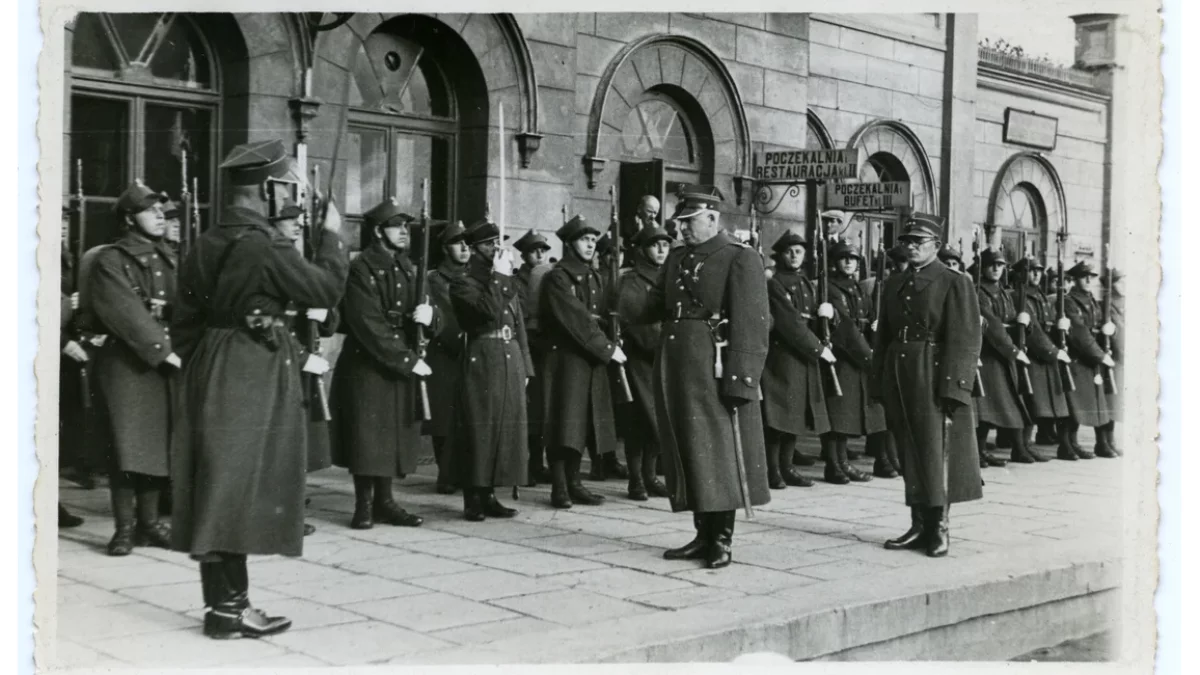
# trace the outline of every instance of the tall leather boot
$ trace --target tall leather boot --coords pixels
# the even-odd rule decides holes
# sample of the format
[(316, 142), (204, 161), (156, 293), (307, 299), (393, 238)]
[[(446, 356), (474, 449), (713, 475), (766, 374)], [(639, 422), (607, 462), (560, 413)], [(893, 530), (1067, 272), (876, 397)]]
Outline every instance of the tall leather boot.
[(200, 562), (201, 589), (205, 609), (211, 609), (219, 603), (223, 596), (223, 574), (222, 563), (218, 561)]
[(876, 477), (887, 478), (896, 478), (899, 474), (898, 469), (892, 462), (892, 457), (887, 448), (888, 438), (887, 432), (877, 432), (868, 435), (866, 440), (867, 454), (875, 458), (873, 473)]
[(602, 456), (602, 462), (604, 466), (605, 475), (620, 479), (629, 479), (629, 472), (627, 467), (621, 464), (616, 453), (612, 452)]
[(815, 459), (800, 452), (800, 449), (793, 450), (792, 459), (792, 464), (795, 466), (813, 466), (817, 463)]
[(1111, 421), (1097, 430), (1103, 433), (1106, 443), (1107, 448), (1117, 457), (1123, 456), (1123, 451), (1117, 447), (1115, 440), (1115, 421)]
[(58, 504), (58, 527), (61, 529), (67, 529), (79, 526), (84, 522), (83, 518), (70, 513), (62, 504)]
[(629, 469), (628, 492), (629, 499), (637, 501), (647, 501), (649, 497), (643, 473), (641, 469), (643, 453), (640, 441), (627, 440), (625, 446), (626, 464)]
[(885, 541), (884, 548), (891, 550), (909, 550), (922, 548), (926, 545), (925, 516), (925, 507), (921, 506), (910, 506), (911, 520), (910, 529), (899, 537)]
[(1078, 459), (1070, 443), (1070, 421), (1066, 418), (1057, 419), (1055, 424), (1057, 432), (1056, 434), (1057, 442), (1057, 459), (1065, 461), (1077, 461)]
[(462, 490), (464, 503), (464, 517), (466, 521), (477, 522), (482, 521), (486, 519), (481, 492), (479, 488), (468, 486), (464, 486)]
[(1036, 463), (1038, 459), (1034, 452), (1027, 446), (1026, 441), (1025, 429), (1012, 429), (1010, 438), (1012, 442), (1011, 461), (1015, 463), (1031, 464)]
[(798, 487), (813, 487), (813, 481), (793, 468), (792, 463), (792, 458), (795, 450), (796, 440), (795, 436), (788, 435), (780, 440), (778, 459), (779, 471), (786, 485)]
[(396, 526), (417, 527), (423, 523), (423, 518), (414, 514), (409, 513), (395, 502), (392, 490), (393, 479), (389, 477), (376, 477), (375, 482), (375, 491), (372, 509), (373, 519), (377, 522)]
[(886, 453), (892, 466), (897, 470), (898, 474), (903, 474), (904, 470), (903, 460), (899, 454), (897, 444), (895, 438), (890, 431), (881, 432), (883, 437), (884, 442), (883, 446)]
[(856, 482), (868, 482), (873, 479), (871, 475), (861, 472), (850, 463), (848, 449), (848, 437), (838, 434), (836, 441), (836, 450), (839, 464), (843, 474), (851, 481)]
[(1033, 424), (1024, 428), (1023, 435), (1026, 451), (1039, 463), (1049, 462), (1050, 458), (1038, 452), (1035, 446), (1035, 430), (1036, 428)]
[(373, 477), (367, 476), (354, 475), (353, 479), (355, 494), (355, 508), (351, 523), (352, 529), (369, 529), (373, 528), (372, 506), (374, 482)]
[(709, 547), (709, 517), (712, 515), (707, 513), (693, 512), (693, 519), (696, 535), (692, 541), (680, 547), (664, 551), (663, 558), (669, 560), (689, 560), (705, 558)]
[(435, 489), (438, 494), (454, 494), (457, 490), (444, 473), (442, 469), (443, 465), (443, 457), (446, 451), (446, 437), (433, 437), (432, 442), (436, 465), (438, 468)]
[(131, 553), (135, 545), (135, 506), (136, 494), (130, 477), (123, 472), (114, 471), (110, 477), (110, 485), (111, 501), (115, 526), (115, 532), (107, 546), (107, 553), (111, 556), (126, 556)]
[(926, 552), (929, 557), (945, 557), (949, 551), (949, 536), (948, 532), (949, 522), (949, 504), (944, 507), (929, 507), (926, 518), (927, 542)]
[(528, 465), (528, 481), (525, 487), (535, 487), (539, 484), (550, 483), (552, 480), (544, 458), (544, 450), (540, 438), (531, 434), (527, 440), (529, 456)]
[(590, 468), (588, 479), (592, 481), (602, 482), (607, 479), (604, 464), (594, 448), (588, 448)]
[(1111, 421), (1109, 424), (1094, 428), (1096, 439), (1094, 450), (1095, 457), (1108, 458), (1116, 458), (1118, 455), (1111, 447), (1108, 435), (1112, 427)]
[(506, 519), (514, 517), (518, 512), (517, 510), (503, 506), (498, 500), (493, 487), (477, 488), (476, 492), (479, 494), (484, 513), (489, 517)]
[(1056, 445), (1059, 441), (1058, 437), (1056, 420), (1046, 419), (1039, 419), (1037, 425), (1037, 429), (1034, 444), (1039, 445)]
[(591, 492), (584, 486), (580, 477), (581, 459), (580, 453), (568, 452), (566, 463), (566, 472), (568, 493), (572, 502), (584, 505), (600, 505), (605, 501), (605, 497)]
[(173, 512), (173, 498), (171, 482), (168, 478), (162, 479), (159, 491), (159, 499), (158, 512), (159, 516), (170, 516)]
[(769, 437), (766, 441), (766, 454), (768, 474), (768, 482), (769, 488), (774, 490), (785, 489), (787, 485), (781, 473), (779, 457), (781, 445), (780, 435), (776, 432), (768, 430)]
[(572, 505), (568, 483), (566, 465), (566, 460), (561, 457), (567, 451), (557, 450), (551, 462), (552, 488), (551, 493), (551, 503), (554, 508), (563, 509), (570, 509)]
[(825, 460), (824, 480), (832, 484), (843, 485), (849, 483), (850, 479), (844, 472), (838, 456), (836, 434), (830, 432), (820, 435), (822, 451), (822, 456)]
[(709, 569), (719, 569), (729, 566), (732, 562), (732, 541), (736, 516), (736, 511), (723, 511), (710, 514), (711, 522), (709, 533), (710, 544), (707, 551), (706, 562)]
[(284, 617), (269, 616), (261, 610), (251, 606), (248, 596), (248, 578), (245, 555), (224, 554), (220, 563), (219, 588), (219, 599), (205, 615), (204, 634), (213, 639), (259, 638), (277, 634), (287, 630), (292, 624), (291, 620)]
[(990, 453), (987, 448), (987, 438), (991, 429), (990, 425), (979, 424), (976, 429), (977, 444), (978, 448), (980, 465), (980, 469), (991, 467), (1003, 467), (1007, 465), (1007, 460), (995, 456)]
[(1069, 428), (1068, 438), (1075, 455), (1080, 459), (1087, 460), (1095, 458), (1094, 453), (1085, 450), (1080, 444), (1078, 440), (1078, 433), (1080, 426), (1077, 422), (1071, 421)]
[[(660, 452), (656, 444), (648, 441), (643, 447), (643, 452), (641, 468), (644, 483), (649, 497), (657, 498), (666, 498), (670, 496), (667, 487), (657, 478), (656, 469)], [(630, 465), (630, 470), (633, 471), (633, 465)]]
[(135, 546), (150, 546), (170, 549), (170, 526), (159, 520), (160, 491), (159, 487), (163, 480), (156, 477), (138, 474), (134, 476), (136, 499), (137, 522), (135, 534)]

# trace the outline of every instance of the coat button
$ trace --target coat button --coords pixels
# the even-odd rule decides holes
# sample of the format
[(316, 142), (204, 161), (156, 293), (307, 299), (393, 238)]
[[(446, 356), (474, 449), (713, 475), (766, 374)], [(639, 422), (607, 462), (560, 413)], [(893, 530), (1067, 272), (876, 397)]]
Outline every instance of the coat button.
[(161, 350), (162, 349), (162, 345), (158, 343), (156, 343), (152, 346), (157, 350)]
[(290, 365), (291, 363), (291, 359), (289, 358), (290, 359), (285, 359), (285, 365)]
[(155, 276), (160, 276), (162, 275), (161, 271), (155, 271)]
[(748, 377), (744, 377), (744, 381), (746, 385), (751, 385), (752, 383), (752, 378)]

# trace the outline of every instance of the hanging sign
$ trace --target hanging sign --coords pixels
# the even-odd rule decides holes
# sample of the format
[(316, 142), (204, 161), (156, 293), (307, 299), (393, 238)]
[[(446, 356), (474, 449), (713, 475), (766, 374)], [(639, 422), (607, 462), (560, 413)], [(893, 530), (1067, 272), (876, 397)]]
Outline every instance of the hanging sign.
[(1003, 142), (1046, 150), (1054, 150), (1056, 146), (1058, 122), (1057, 118), (1038, 114), (1030, 111), (1024, 111), (1007, 107), (1004, 113)]
[(754, 178), (759, 181), (770, 182), (825, 181), (836, 179), (857, 179), (858, 157), (858, 148), (855, 149), (838, 149), (770, 151), (762, 153), (762, 161), (754, 169)]
[(911, 197), (910, 182), (895, 182), (829, 183), (826, 187), (826, 208), (848, 211), (880, 211), (911, 208)]

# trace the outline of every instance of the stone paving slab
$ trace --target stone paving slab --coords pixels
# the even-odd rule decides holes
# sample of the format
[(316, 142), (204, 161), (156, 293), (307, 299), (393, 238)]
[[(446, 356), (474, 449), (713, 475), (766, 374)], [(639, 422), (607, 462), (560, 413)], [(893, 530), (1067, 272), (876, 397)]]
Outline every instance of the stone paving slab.
[[(163, 667), (168, 665), (272, 667), (375, 664), (514, 663), (524, 660), (590, 662), (724, 659), (732, 649), (800, 643), (812, 659), (861, 639), (892, 639), (896, 623), (936, 626), (959, 619), (982, 596), (1002, 612), (1018, 582), (1034, 596), (1055, 599), (1081, 583), (1100, 590), (1112, 584), (1120, 552), (1120, 499), (1122, 459), (988, 468), (983, 499), (951, 510), (951, 557), (934, 561), (918, 553), (885, 551), (880, 544), (908, 527), (901, 480), (874, 479), (871, 483), (773, 491), (771, 504), (758, 508), (753, 522), (738, 514), (732, 567), (712, 572), (694, 561), (663, 561), (662, 548), (684, 544), (692, 535), (691, 515), (671, 513), (667, 500), (629, 501), (621, 481), (588, 484), (609, 499), (602, 506), (553, 510), (546, 487), (521, 490), (518, 502), (504, 489), (500, 497), (521, 511), (512, 521), (463, 522), (460, 496), (435, 494), (431, 465), (397, 484), (397, 498), (427, 520), (422, 528), (348, 529), (353, 497), (350, 478), (338, 469), (311, 475), (309, 519), (319, 530), (306, 540), (304, 558), (251, 558), (251, 598), (259, 607), (294, 619), (292, 630), (267, 640), (214, 643), (200, 634), (203, 613), (197, 566), (180, 553), (140, 548), (124, 559), (103, 554), (112, 529), (106, 488), (87, 491), (61, 481), (60, 500), (87, 520), (82, 526), (59, 534), (58, 665), (63, 668)], [(820, 466), (800, 469), (819, 477)]]

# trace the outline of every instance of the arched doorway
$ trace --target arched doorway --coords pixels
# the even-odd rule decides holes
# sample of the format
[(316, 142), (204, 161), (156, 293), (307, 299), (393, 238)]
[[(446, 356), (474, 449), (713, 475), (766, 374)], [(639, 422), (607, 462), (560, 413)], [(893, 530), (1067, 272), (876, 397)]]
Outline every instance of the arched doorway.
[(861, 245), (868, 251), (885, 250), (895, 245), (902, 224), (911, 212), (936, 213), (937, 206), (936, 189), (931, 163), (919, 138), (904, 124), (890, 120), (877, 120), (868, 123), (851, 137), (848, 147), (859, 149), (858, 182), (909, 182), (912, 199), (910, 207), (881, 212), (864, 212), (853, 219), (843, 236), (856, 245)]
[[(81, 13), (67, 26), (69, 101), (64, 127), (69, 191), (85, 195), (87, 231), (81, 239), (77, 223), (72, 225), (71, 238), (78, 252), (113, 240), (124, 230), (110, 211), (118, 196), (134, 179), (143, 179), (149, 187), (179, 199), (186, 170), (190, 191), (195, 178), (196, 199), (201, 215), (198, 230), (211, 220), (210, 213), (217, 196), (216, 168), (221, 150), (222, 82), (231, 76), (229, 64), (245, 62), (245, 50), (235, 23), (229, 15), (162, 13)], [(220, 33), (220, 42), (209, 39)]]
[(1012, 261), (1025, 256), (1034, 256), (1044, 262), (1052, 234), (1067, 231), (1065, 196), (1058, 173), (1044, 156), (1032, 152), (1021, 152), (1009, 158), (998, 173), (990, 194), (987, 226), (990, 231), (990, 245), (1002, 247), (1006, 256)]

